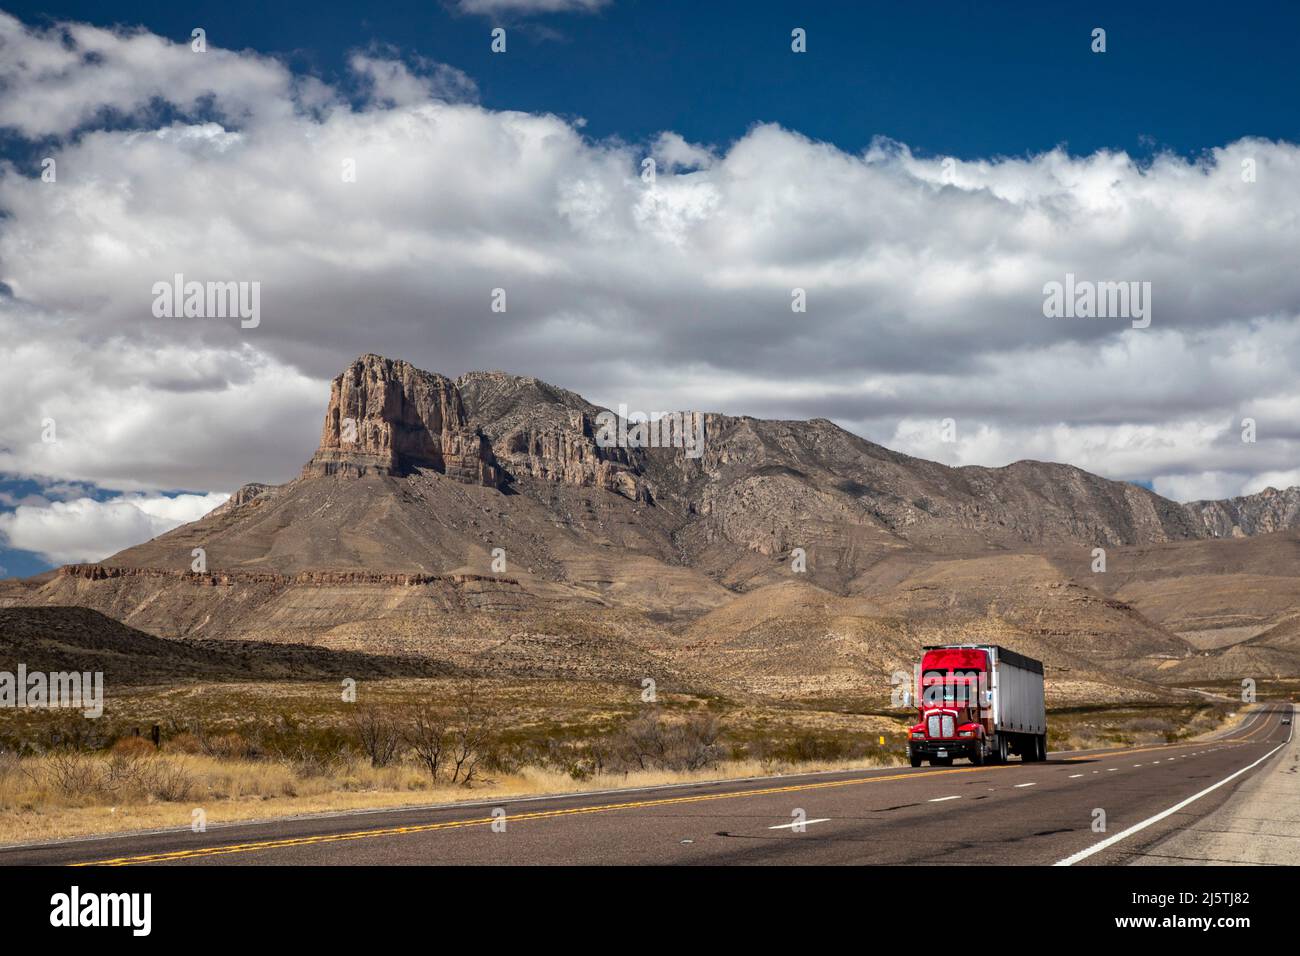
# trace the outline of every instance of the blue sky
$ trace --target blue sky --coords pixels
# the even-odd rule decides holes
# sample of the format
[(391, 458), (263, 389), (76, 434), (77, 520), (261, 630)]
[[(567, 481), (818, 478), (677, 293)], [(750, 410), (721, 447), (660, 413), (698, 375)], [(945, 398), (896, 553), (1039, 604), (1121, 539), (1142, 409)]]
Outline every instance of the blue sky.
[[(1248, 135), (1300, 140), (1295, 51), (1300, 28), (1300, 4), (1176, 2), (1059, 4), (1038, 2), (887, 4), (851, 2), (802, 3), (617, 0), (593, 13), (479, 15), (462, 13), (431, 0), (395, 0), (379, 4), (304, 2), (111, 3), (87, 2), (9, 3), (6, 8), (28, 22), (65, 18), (103, 25), (140, 25), (180, 41), (201, 24), (215, 45), (282, 55), (296, 68), (328, 78), (340, 74), (349, 51), (375, 42), (458, 67), (477, 81), (485, 107), (584, 117), (590, 135), (642, 141), (672, 129), (691, 141), (721, 145), (740, 137), (754, 122), (773, 122), (857, 152), (879, 134), (908, 143), (916, 151), (970, 157), (1025, 154), (1065, 144), (1077, 154), (1108, 147), (1146, 154), (1157, 147), (1192, 153)], [(509, 56), (491, 54), (487, 32), (500, 23), (510, 31)], [(797, 58), (789, 54), (789, 32), (796, 25), (808, 30), (808, 54)], [(1108, 30), (1105, 56), (1090, 53), (1090, 33), (1098, 25)]]
[[(361, 351), (380, 351), (447, 374), (498, 367), (555, 381), (604, 404), (830, 419), (888, 447), (956, 465), (1058, 459), (1186, 501), (1300, 483), (1300, 283), (1293, 268), (1300, 189), (1300, 115), (1295, 93), (1300, 4), (789, 3), (620, 0), (402, 0), (382, 4), (1, 2), (13, 48), (0, 50), (0, 159), (0, 299), (0, 378), (30, 381), (0, 414), (0, 576), (32, 574), (101, 541), (132, 544), (247, 481), (287, 481), (311, 452), (328, 379)], [(269, 318), (258, 330), (149, 322), (144, 289), (176, 270), (229, 269), (266, 283)], [(1101, 279), (1154, 279), (1160, 318), (1145, 336), (1120, 325), (1044, 324), (1038, 289), (1069, 271)], [(313, 165), (322, 143), (383, 173), (342, 194)], [(476, 320), (485, 289), (509, 283), (518, 306), (504, 319)], [(295, 91), (310, 76), (334, 106), (313, 116)], [(657, 192), (643, 190), (635, 172), (647, 153), (664, 164)], [(226, 60), (192, 58), (185, 45), (197, 25)], [(953, 414), (961, 422), (957, 444), (934, 444), (932, 422)], [(809, 317), (791, 322), (789, 287), (809, 285)], [(45, 415), (58, 417), (62, 445), (43, 448), (36, 439)], [(1259, 417), (1261, 441), (1246, 447), (1236, 434), (1243, 416)], [(59, 60), (81, 44), (53, 82), (24, 64)], [(468, 93), (440, 86), (438, 63), (458, 71)], [(57, 157), (58, 187), (43, 187), (36, 164)], [(491, 53), (489, 32), (507, 28), (508, 54)], [(518, 6), (586, 5), (594, 11), (528, 12)], [(806, 29), (808, 53), (790, 52), (792, 28)], [(1106, 29), (1106, 53), (1091, 52), (1093, 28)], [(71, 41), (68, 24), (107, 30)], [(1239, 165), (1262, 170), (1244, 191)], [(142, 56), (135, 30), (157, 41)]]

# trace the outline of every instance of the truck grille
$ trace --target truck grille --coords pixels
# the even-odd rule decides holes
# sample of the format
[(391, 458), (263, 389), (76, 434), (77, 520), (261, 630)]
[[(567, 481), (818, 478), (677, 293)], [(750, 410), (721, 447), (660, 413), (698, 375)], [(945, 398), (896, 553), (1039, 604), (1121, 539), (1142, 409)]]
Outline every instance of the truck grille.
[(927, 733), (930, 738), (948, 738), (955, 737), (955, 718), (951, 715), (931, 715), (928, 719)]

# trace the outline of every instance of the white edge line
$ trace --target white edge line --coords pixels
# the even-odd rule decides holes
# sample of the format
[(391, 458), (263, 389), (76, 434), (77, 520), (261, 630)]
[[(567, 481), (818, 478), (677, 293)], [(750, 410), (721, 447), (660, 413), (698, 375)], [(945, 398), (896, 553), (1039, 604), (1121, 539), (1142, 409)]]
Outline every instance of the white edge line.
[(1237, 771), (1220, 781), (1173, 806), (1125, 830), (1053, 864), (1055, 866), (1070, 866), (1105, 849), (1169, 816), (1257, 766), (1289, 743), (1290, 735), (1287, 740), (1251, 764)]
[(767, 827), (771, 830), (793, 828), (799, 826), (805, 826), (821, 822), (828, 822), (832, 818), (816, 818), (802, 821), (797, 821), (785, 824)]

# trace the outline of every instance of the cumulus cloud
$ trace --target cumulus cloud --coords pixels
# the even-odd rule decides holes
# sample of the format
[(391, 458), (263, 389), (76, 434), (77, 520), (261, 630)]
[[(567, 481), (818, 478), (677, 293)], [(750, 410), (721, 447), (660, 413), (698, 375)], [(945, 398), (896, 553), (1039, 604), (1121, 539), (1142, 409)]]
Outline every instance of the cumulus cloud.
[(10, 547), (35, 553), (54, 564), (98, 561), (120, 550), (142, 542), (204, 515), (229, 499), (227, 494), (183, 494), (174, 496), (126, 495), (105, 501), (83, 498), (67, 502), (52, 502), (45, 505), (21, 505), (13, 512), (0, 514), (0, 537)]
[(180, 44), (142, 30), (112, 30), (79, 23), (63, 23), (44, 29), (27, 27), (10, 15), (0, 12), (0, 124), (31, 136), (58, 135), (102, 117), (106, 110), (129, 116), (160, 100), (184, 109), (193, 109), (210, 96), (218, 102), (222, 117), (241, 122), (261, 112), (263, 120), (281, 117), (293, 107), (295, 80), (277, 61), (257, 55), (210, 48), (205, 52), (193, 51), (189, 36)]
[[(207, 55), (147, 33), (61, 25), (38, 31), (0, 17), (0, 38), (21, 57), (0, 57), (0, 123), (29, 138), (53, 136), (58, 181), (42, 182), (39, 168), (0, 167), (0, 362), (8, 390), (0, 431), (0, 471), (141, 491), (180, 487), (215, 491), (291, 477), (313, 449), (330, 378), (356, 354), (377, 350), (447, 374), (495, 367), (552, 380), (603, 404), (833, 419), (879, 443), (954, 464), (1002, 464), (1023, 457), (1068, 461), (1112, 477), (1147, 480), (1178, 498), (1220, 495), (1291, 477), (1300, 447), (1300, 274), (1292, 263), (1300, 241), (1300, 147), (1252, 138), (1216, 146), (1194, 160), (1167, 154), (1142, 163), (1121, 152), (947, 161), (883, 139), (859, 155), (773, 125), (759, 125), (725, 148), (693, 145), (671, 130), (644, 145), (587, 139), (578, 120), (484, 108), (466, 100), (468, 80), (373, 49), (351, 58), (362, 99), (295, 75), (273, 58), (211, 49)], [(150, 288), (178, 273), (200, 281), (260, 281), (263, 319), (255, 330), (224, 319), (155, 319)], [(1152, 326), (1135, 330), (1127, 319), (1045, 318), (1043, 287), (1070, 274), (1088, 282), (1151, 282)], [(933, 423), (955, 418), (957, 442), (938, 441)], [(133, 119), (102, 128), (94, 122), (106, 108)], [(508, 312), (491, 312), (492, 289), (507, 290)], [(1257, 420), (1258, 441), (1241, 441), (1241, 421)], [(640, 175), (647, 155), (661, 165), (653, 184)], [(58, 442), (41, 441), (43, 419), (57, 421)], [(792, 312), (792, 289), (805, 290), (807, 312)]]

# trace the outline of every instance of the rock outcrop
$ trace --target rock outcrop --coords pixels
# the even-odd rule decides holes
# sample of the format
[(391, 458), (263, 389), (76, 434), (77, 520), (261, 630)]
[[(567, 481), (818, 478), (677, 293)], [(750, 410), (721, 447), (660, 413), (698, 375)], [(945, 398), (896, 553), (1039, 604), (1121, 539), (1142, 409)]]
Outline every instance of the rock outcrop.
[(486, 437), (468, 424), (459, 391), (449, 378), (415, 368), (411, 364), (367, 353), (356, 360), (333, 381), (320, 446), (302, 473), (304, 477), (335, 475), (358, 477), (365, 474), (400, 475), (416, 468), (430, 468), (464, 483), (498, 487), (503, 478)]
[(496, 456), (513, 478), (522, 476), (611, 491), (633, 501), (649, 502), (653, 496), (644, 474), (645, 456), (640, 449), (598, 445), (596, 417), (606, 410), (590, 404), (574, 393), (533, 379), (499, 372), (471, 372), (458, 379), (456, 385), (464, 399), (472, 422), (489, 436)]
[(1300, 527), (1300, 487), (1292, 487), (1281, 491), (1270, 487), (1254, 494), (1229, 499), (1191, 502), (1183, 506), (1196, 520), (1208, 537), (1230, 537), (1249, 536)]

